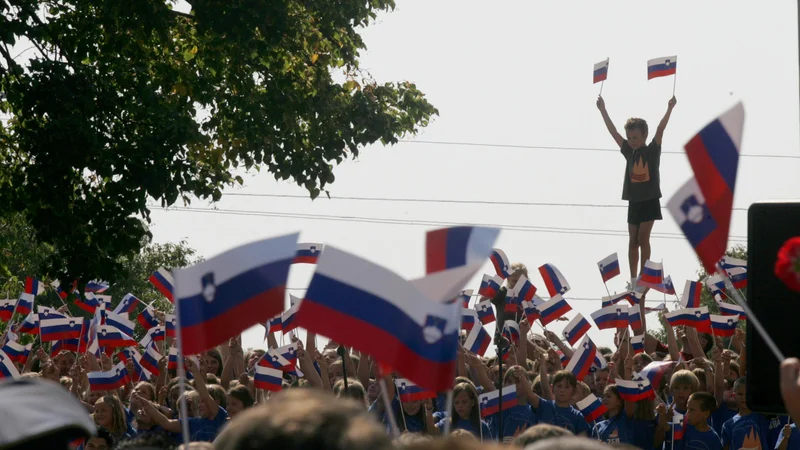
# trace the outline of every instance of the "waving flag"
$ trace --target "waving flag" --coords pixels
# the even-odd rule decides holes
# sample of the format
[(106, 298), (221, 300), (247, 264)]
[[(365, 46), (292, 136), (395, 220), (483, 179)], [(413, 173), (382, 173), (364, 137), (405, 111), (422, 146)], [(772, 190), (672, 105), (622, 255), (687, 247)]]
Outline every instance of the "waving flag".
[(522, 302), (521, 306), (522, 306), (527, 322), (532, 325), (535, 321), (540, 318), (540, 313), (536, 306), (534, 302)]
[(10, 357), (0, 348), (0, 379), (18, 379), (20, 376), (19, 372)]
[(116, 307), (114, 308), (113, 312), (117, 314), (129, 314), (134, 311), (140, 300), (132, 294), (128, 293), (122, 299)]
[(164, 321), (165, 319), (165, 327), (166, 337), (176, 337), (177, 320), (175, 315), (171, 314), (165, 314)]
[(638, 335), (631, 336), (631, 344), (634, 354), (644, 353), (644, 345), (645, 335), (644, 334)]
[(580, 344), (576, 349), (572, 357), (566, 367), (566, 370), (574, 374), (577, 379), (582, 380), (588, 373), (594, 362), (597, 352), (597, 348), (587, 334), (582, 340)]
[(520, 334), (519, 325), (515, 321), (511, 320), (506, 320), (504, 324), (502, 332), (502, 336), (504, 337), (514, 344), (519, 346)]
[(170, 271), (164, 268), (159, 268), (148, 278), (152, 285), (168, 299), (172, 302), (174, 302), (173, 292), (174, 292), (175, 281)]
[(109, 284), (106, 281), (92, 280), (86, 283), (84, 291), (99, 294), (105, 292), (109, 288)]
[(667, 57), (662, 57), (649, 60), (647, 64), (648, 72), (648, 80), (660, 77), (663, 77), (676, 74), (677, 62), (677, 56), (669, 56)]
[(81, 309), (91, 314), (94, 314), (96, 309), (101, 303), (99, 299), (91, 292), (85, 292), (83, 298), (79, 296), (75, 299), (74, 304)]
[(600, 329), (627, 328), (629, 324), (628, 319), (628, 309), (627, 305), (620, 305), (618, 304), (603, 308), (592, 313), (591, 316), (597, 327)]
[(376, 360), (392, 367), (416, 383), (429, 389), (446, 390), (452, 388), (452, 375), (455, 367), (461, 317), (461, 305), (435, 302), (421, 293), (413, 284), (387, 269), (332, 247), (327, 247), (320, 259), (296, 319), (299, 326), (315, 331), (345, 345), (350, 345), (373, 356)]
[(496, 248), (491, 250), (490, 259), (496, 271), (497, 276), (503, 279), (509, 278), (507, 277), (511, 275), (511, 265), (505, 253), (501, 250)]
[(544, 264), (538, 269), (544, 281), (550, 296), (553, 297), (557, 295), (562, 295), (569, 291), (570, 287), (565, 278), (555, 266), (551, 264)]
[(621, 273), (618, 258), (618, 254), (615, 252), (598, 262), (598, 267), (602, 278), (604, 283), (605, 283), (612, 279)]
[(316, 264), (319, 256), (323, 248), (323, 244), (319, 243), (298, 243), (295, 256), (292, 263), (297, 264), (303, 263), (308, 264)]
[(20, 326), (17, 331), (20, 333), (33, 334), (39, 334), (39, 314), (30, 313), (26, 317)]
[(33, 308), (34, 300), (34, 295), (24, 292), (20, 294), (16, 309), (16, 313), (26, 315), (32, 312)]
[(138, 343), (131, 337), (123, 333), (115, 327), (108, 325), (100, 325), (97, 332), (99, 345), (101, 347), (108, 347), (112, 348), (134, 346)]
[(634, 307), (632, 308), (628, 308), (628, 322), (632, 330), (638, 330), (643, 328), (641, 313), (638, 307)]
[(178, 366), (178, 349), (174, 346), (170, 346), (167, 358), (167, 370), (177, 370)]
[(653, 361), (643, 368), (641, 372), (639, 372), (639, 378), (646, 379), (650, 382), (651, 386), (654, 386), (658, 389), (660, 389), (662, 380), (668, 371), (678, 363), (670, 361), (663, 362), (657, 361)]
[(6, 299), (4, 300), (0, 300), (0, 320), (6, 321), (10, 320), (14, 312), (17, 301), (16, 299), (12, 300), (13, 299)]
[(723, 278), (715, 273), (709, 276), (708, 276), (705, 282), (707, 286), (713, 295), (727, 296), (726, 292), (726, 288)]
[(694, 281), (686, 280), (685, 287), (683, 293), (681, 297), (681, 305), (685, 308), (700, 308), (702, 289), (702, 283), (698, 281)]
[(636, 402), (655, 398), (655, 393), (650, 383), (647, 379), (632, 381), (620, 379), (616, 379), (615, 382), (617, 386), (619, 395), (624, 401), (631, 402)]
[(427, 390), (415, 384), (410, 380), (403, 378), (394, 379), (398, 394), (401, 402), (410, 402), (420, 400), (424, 400), (436, 398), (437, 395), (435, 391)]
[(39, 315), (39, 319), (58, 318), (66, 318), (67, 316), (61, 313), (57, 310), (49, 307), (38, 305), (37, 304), (36, 309)]
[(286, 283), (290, 266), (294, 258), (298, 234), (290, 235), (258, 241), (235, 248), (208, 260), (187, 268), (175, 270), (175, 302), (177, 306), (181, 345), (186, 354), (196, 354), (220, 344), (255, 324), (265, 322), (283, 309)]
[(603, 416), (608, 410), (606, 406), (593, 394), (589, 394), (586, 398), (576, 403), (576, 407), (580, 410), (586, 422), (590, 424)]
[(138, 323), (146, 330), (148, 330), (160, 324), (156, 316), (155, 310), (151, 306), (147, 306), (146, 308), (141, 311), (137, 318)]
[(454, 301), (461, 304), (464, 309), (469, 308), (469, 305), (473, 292), (473, 289), (463, 290), (459, 295), (459, 296), (454, 299)]
[(55, 341), (52, 345), (50, 355), (52, 359), (63, 351), (79, 352), (79, 342), (80, 344), (78, 337), (73, 339)]
[(83, 325), (83, 319), (70, 317), (68, 318), (58, 318), (40, 319), (40, 338), (42, 342), (49, 341), (80, 338), (81, 334), (81, 329)]
[(564, 368), (568, 365), (570, 358), (565, 355), (561, 350), (556, 350), (556, 352), (559, 357), (561, 363), (561, 367)]
[(278, 331), (282, 331), (282, 314), (277, 316), (276, 316), (268, 320), (269, 330), (270, 334)]
[(298, 302), (293, 305), (287, 310), (281, 314), (282, 331), (284, 334), (289, 332), (297, 328), (298, 326), (295, 320), (300, 307), (300, 302)]
[(579, 312), (568, 324), (563, 331), (563, 334), (566, 340), (573, 346), (592, 328), (590, 324)]
[(593, 84), (607, 80), (607, 76), (609, 65), (609, 59), (599, 62), (594, 65), (593, 74)]
[(544, 326), (558, 319), (568, 312), (572, 310), (571, 306), (559, 295), (555, 295), (549, 300), (537, 307), (541, 314), (540, 321), (543, 326)]
[(485, 300), (476, 304), (476, 310), (481, 323), (485, 325), (496, 321), (496, 319), (492, 305), (490, 300)]
[(31, 294), (35, 297), (45, 292), (45, 287), (43, 283), (42, 283), (36, 278), (28, 276), (26, 278), (24, 290), (25, 293)]
[(491, 338), (482, 325), (476, 324), (470, 331), (464, 344), (465, 349), (472, 353), (484, 356), (491, 343)]
[(746, 314), (744, 310), (741, 306), (729, 303), (724, 302), (716, 298), (715, 299), (720, 310), (720, 315), (734, 315), (746, 320)]
[(163, 357), (157, 350), (152, 342), (151, 344), (147, 345), (144, 353), (141, 358), (140, 362), (142, 366), (154, 375), (157, 376), (160, 374), (159, 366), (159, 362)]
[(692, 327), (701, 332), (711, 333), (711, 329), (709, 313), (707, 307), (702, 307), (698, 308), (686, 308), (667, 313), (663, 316), (673, 327), (681, 325)]
[(480, 322), (476, 311), (470, 309), (462, 308), (462, 323), (461, 328), (464, 330), (472, 330), (473, 327)]
[(742, 268), (747, 269), (747, 261), (745, 260), (734, 258), (726, 255), (721, 258), (720, 263), (723, 269), (728, 270), (735, 268)]
[(514, 288), (516, 293), (516, 297), (523, 301), (532, 301), (534, 298), (537, 290), (535, 286), (529, 281), (525, 275), (521, 275), (516, 284)]
[(711, 325), (713, 331), (713, 335), (717, 336), (730, 337), (734, 335), (738, 325), (739, 317), (738, 315), (710, 315)]
[(623, 292), (625, 293), (610, 295), (612, 296), (606, 296), (602, 297), (602, 307), (607, 307), (618, 303), (623, 300), (627, 300), (633, 305), (635, 304), (631, 297), (631, 292)]
[(135, 380), (149, 380), (152, 375), (152, 373), (141, 364), (142, 356), (135, 347), (131, 347), (122, 350), (119, 354), (121, 360), (127, 364), (128, 359), (132, 362), (136, 373)]
[(106, 324), (112, 326), (116, 328), (121, 332), (128, 336), (132, 336), (134, 332), (135, 324), (127, 318), (125, 314), (119, 314), (111, 312), (107, 313)]
[(660, 285), (664, 282), (663, 273), (663, 264), (647, 260), (644, 265), (638, 284), (652, 288), (658, 287)]
[(430, 274), (482, 262), (492, 251), (491, 247), (497, 238), (500, 230), (495, 228), (488, 228), (464, 226), (458, 226), (443, 229), (433, 230), (426, 233), (426, 273)]
[(148, 330), (147, 332), (140, 342), (144, 348), (151, 343), (154, 342), (164, 341), (166, 337), (165, 329), (164, 326), (155, 326)]
[(740, 267), (734, 267), (726, 271), (735, 289), (743, 289), (747, 287), (747, 269)]
[(268, 367), (275, 368), (287, 373), (292, 373), (296, 371), (298, 359), (297, 353), (298, 345), (296, 342), (289, 345), (274, 349), (269, 350), (259, 362), (259, 363)]
[(516, 314), (517, 311), (522, 308), (522, 300), (518, 297), (514, 296), (515, 292), (511, 290), (505, 300), (504, 309), (505, 312), (508, 313)]
[(33, 343), (30, 343), (26, 345), (23, 345), (18, 342), (12, 340), (8, 340), (2, 348), (2, 350), (7, 356), (11, 361), (22, 364), (25, 364), (32, 349)]
[(275, 392), (280, 392), (282, 389), (283, 372), (274, 368), (257, 365), (255, 366), (254, 383), (255, 388)]
[(88, 372), (88, 378), (91, 391), (107, 391), (116, 389), (125, 385), (129, 380), (129, 376), (124, 363), (120, 362), (108, 371)]
[(670, 276), (666, 276), (662, 284), (653, 287), (653, 289), (659, 292), (663, 293), (667, 295), (677, 295), (672, 281)]
[[(479, 396), (479, 406), (481, 417), (488, 417), (501, 411), (500, 406), (500, 390), (495, 390)], [(518, 404), (518, 399), (515, 385), (510, 386), (504, 386), (502, 390), (502, 412)]]

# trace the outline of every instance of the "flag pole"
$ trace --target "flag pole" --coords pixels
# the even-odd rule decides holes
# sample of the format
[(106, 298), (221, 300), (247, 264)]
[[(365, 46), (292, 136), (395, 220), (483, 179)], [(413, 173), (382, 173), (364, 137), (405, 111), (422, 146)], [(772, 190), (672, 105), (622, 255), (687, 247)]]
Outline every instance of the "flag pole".
[(747, 318), (757, 330), (761, 337), (770, 349), (779, 362), (785, 361), (785, 357), (781, 351), (769, 335), (761, 323), (749, 307), (746, 301), (738, 290), (733, 287), (732, 283), (727, 274), (719, 265), (716, 266), (717, 272), (723, 279), (727, 288), (730, 290), (733, 295), (734, 299), (745, 312)]
[[(176, 321), (176, 334), (175, 338), (177, 350), (177, 375), (179, 378), (179, 397), (180, 419), (183, 442), (188, 445), (190, 442), (190, 438), (188, 422), (188, 411), (186, 397), (186, 373), (183, 350), (182, 333), (182, 328), (180, 312), (180, 297), (176, 291), (179, 283), (175, 282), (175, 292), (173, 290), (174, 306)], [(170, 356), (167, 353), (167, 358)], [(166, 334), (166, 327), (164, 324)]]
[(672, 95), (673, 97), (675, 96), (675, 92), (677, 76), (677, 70), (673, 78), (673, 91)]
[(342, 369), (343, 375), (343, 381), (344, 385), (345, 397), (349, 397), (349, 386), (348, 381), (347, 368), (345, 356), (347, 351), (343, 345), (340, 345), (337, 350), (337, 352), (341, 358), (343, 370)]
[[(379, 380), (379, 385), (381, 389), (381, 395), (383, 399), (386, 413), (387, 419), (390, 423), (390, 427), (394, 436), (396, 437), (400, 435), (396, 420), (392, 406), (392, 402), (389, 398), (387, 393), (388, 387), (384, 377), (380, 377)], [(405, 418), (403, 414), (403, 420), (405, 428), (407, 429), (407, 425), (405, 425)], [(401, 415), (403, 413), (401, 403)]]
[[(454, 419), (452, 412), (452, 407), (454, 396), (452, 387), (446, 394), (446, 403), (445, 410), (448, 415), (450, 420), (445, 420), (444, 435), (448, 436), (451, 430), (451, 426)], [(482, 427), (482, 423), (478, 423)]]
[(605, 80), (604, 80), (602, 81), (601, 82), (601, 87), (600, 89), (599, 96), (602, 96), (602, 94), (604, 83)]

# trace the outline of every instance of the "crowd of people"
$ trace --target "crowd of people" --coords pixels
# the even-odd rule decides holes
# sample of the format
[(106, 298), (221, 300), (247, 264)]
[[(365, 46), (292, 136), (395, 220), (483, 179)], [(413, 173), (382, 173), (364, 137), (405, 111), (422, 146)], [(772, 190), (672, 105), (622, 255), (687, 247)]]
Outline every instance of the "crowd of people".
[[(496, 445), (540, 448), (591, 448), (599, 444), (648, 449), (743, 449), (800, 448), (800, 435), (787, 416), (766, 417), (747, 409), (746, 396), (745, 335), (740, 329), (727, 343), (689, 327), (666, 327), (667, 342), (661, 343), (643, 328), (635, 332), (645, 336), (643, 350), (634, 350), (627, 327), (616, 332), (616, 348), (598, 348), (605, 361), (580, 380), (564, 367), (575, 349), (553, 332), (534, 333), (526, 319), (517, 315), (521, 337), (516, 343), (497, 336), (502, 361), (497, 355), (485, 358), (460, 348), (449, 409), (447, 392), (404, 397), (398, 382), (402, 376), (380, 367), (370, 356), (332, 342), (318, 348), (316, 335), (308, 331), (305, 343), (292, 336), (292, 348), (296, 355), (296, 369), (283, 373), (281, 388), (262, 390), (255, 373), (265, 350), (243, 348), (239, 337), (224, 345), (185, 359), (187, 378), (183, 394), (173, 359), (165, 355), (158, 363), (157, 377), (132, 376), (124, 386), (105, 391), (92, 386), (88, 373), (111, 370), (119, 360), (127, 364), (128, 374), (142, 374), (122, 349), (114, 354), (64, 351), (51, 355), (46, 345), (34, 350), (24, 364), (18, 362), (19, 380), (0, 383), (2, 422), (0, 431), (0, 448), (167, 449), (183, 444), (185, 448), (247, 449), (252, 448), (491, 448)], [(53, 406), (53, 414), (84, 416), (71, 418), (47, 419), (48, 410), (27, 415), (25, 397), (12, 395), (17, 390), (33, 389), (56, 403), (60, 394), (50, 391), (54, 388), (73, 397), (73, 412)], [(635, 401), (624, 400), (617, 382), (635, 379), (655, 362), (666, 362), (653, 382), (653, 393)], [(501, 388), (517, 398), (489, 415), (479, 404), (479, 396)], [(786, 391), (789, 410), (800, 402), (796, 365), (790, 366)], [(578, 404), (591, 395), (598, 397), (605, 411), (599, 418), (584, 417)], [(30, 426), (31, 419), (54, 424), (54, 431)], [(190, 443), (183, 443), (182, 414), (187, 418)], [(509, 277), (509, 288), (527, 268), (515, 264), (515, 276)], [(279, 348), (275, 332), (267, 335), (268, 348)]]

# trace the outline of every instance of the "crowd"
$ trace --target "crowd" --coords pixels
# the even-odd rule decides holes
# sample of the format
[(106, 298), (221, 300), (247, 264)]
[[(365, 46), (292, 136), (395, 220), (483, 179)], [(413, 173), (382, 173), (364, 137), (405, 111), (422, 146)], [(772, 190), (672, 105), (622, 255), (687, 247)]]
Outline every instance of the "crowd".
[[(318, 349), (316, 335), (308, 331), (305, 343), (292, 336), (292, 344), (280, 347), (273, 332), (267, 335), (268, 350), (244, 350), (238, 337), (224, 345), (185, 359), (188, 382), (183, 393), (176, 372), (176, 354), (168, 350), (171, 337), (158, 343), (164, 355), (151, 370), (124, 348), (113, 352), (53, 351), (49, 342), (32, 351), (26, 360), (15, 359), (18, 380), (0, 382), (0, 448), (167, 449), (183, 444), (185, 448), (253, 449), (258, 448), (421, 448), (489, 448), (503, 444), (526, 448), (590, 448), (601, 445), (655, 449), (743, 449), (800, 448), (800, 436), (787, 416), (766, 417), (749, 410), (746, 401), (745, 335), (740, 330), (727, 342), (691, 328), (666, 326), (666, 344), (647, 334), (646, 322), (632, 335), (627, 327), (616, 332), (616, 348), (598, 348), (602, 357), (581, 380), (563, 367), (577, 351), (553, 332), (534, 333), (526, 318), (517, 313), (520, 339), (495, 338), (501, 356), (484, 357), (460, 348), (449, 409), (447, 393), (428, 392), (377, 364), (370, 356), (331, 342)], [(796, 363), (787, 365), (786, 403), (791, 413), (800, 403)], [(117, 386), (105, 391), (91, 375), (124, 366), (128, 376)], [(258, 374), (266, 358), (293, 363), (276, 381)], [(481, 401), (502, 386), (504, 407), (491, 408)], [(630, 393), (629, 382), (647, 379), (648, 390)], [(189, 446), (182, 441), (182, 413), (188, 418)], [(527, 269), (515, 264), (515, 273), (508, 279), (509, 289)], [(644, 347), (631, 345), (639, 335)]]

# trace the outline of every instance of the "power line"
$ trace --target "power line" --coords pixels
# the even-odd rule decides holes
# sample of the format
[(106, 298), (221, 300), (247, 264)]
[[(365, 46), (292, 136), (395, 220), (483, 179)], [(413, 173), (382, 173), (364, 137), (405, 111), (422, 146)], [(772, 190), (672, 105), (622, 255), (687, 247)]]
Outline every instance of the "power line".
[[(370, 201), (416, 203), (470, 204), (481, 205), (516, 206), (534, 206), (557, 207), (580, 207), (603, 208), (626, 208), (629, 206), (622, 204), (600, 204), (578, 203), (542, 202), (521, 202), (499, 201), (473, 200), (439, 199), (401, 198), (368, 197), (348, 196), (331, 196), (329, 200)], [(274, 198), (302, 199), (311, 200), (308, 195), (288, 194), (245, 193), (224, 193), (225, 196), (263, 197)], [(736, 211), (747, 211), (747, 208), (736, 207), (732, 209)], [(667, 209), (665, 205), (660, 209)], [(325, 200), (321, 196), (320, 199)]]
[[(474, 226), (499, 228), (509, 231), (536, 232), (560, 234), (611, 236), (628, 237), (627, 231), (602, 229), (553, 227), (498, 224), (488, 224), (423, 220), (381, 218), (357, 216), (345, 216), (259, 211), (236, 210), (209, 208), (179, 208), (175, 207), (162, 209), (157, 205), (147, 205), (155, 210), (202, 213), (213, 214), (266, 217), (289, 218), (308, 220), (322, 220), (382, 224), (422, 226)], [(686, 238), (680, 233), (653, 233), (651, 237), (657, 239), (675, 239), (682, 240)], [(731, 242), (746, 242), (746, 236), (731, 236)]]
[[(460, 142), (442, 141), (411, 140), (400, 140), (401, 143), (436, 145), (463, 146), (503, 148), (524, 149), (554, 150), (575, 151), (619, 152), (619, 149), (607, 148), (577, 147), (544, 146), (538, 145), (522, 145), (489, 143)], [(764, 158), (773, 158), (800, 159), (800, 155), (785, 155), (763, 154), (740, 154), (739, 157)], [(662, 151), (661, 154), (677, 154), (684, 155), (684, 152), (674, 151)]]

